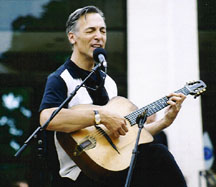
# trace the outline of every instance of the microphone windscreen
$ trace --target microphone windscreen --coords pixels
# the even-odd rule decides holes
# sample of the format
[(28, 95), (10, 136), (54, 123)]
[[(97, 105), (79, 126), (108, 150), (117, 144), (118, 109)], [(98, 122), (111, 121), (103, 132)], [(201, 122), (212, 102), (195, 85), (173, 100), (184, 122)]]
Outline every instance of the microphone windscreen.
[(96, 48), (93, 52), (93, 57), (96, 62), (100, 62), (98, 57), (101, 53), (105, 58), (105, 60), (107, 55), (106, 52), (103, 48)]

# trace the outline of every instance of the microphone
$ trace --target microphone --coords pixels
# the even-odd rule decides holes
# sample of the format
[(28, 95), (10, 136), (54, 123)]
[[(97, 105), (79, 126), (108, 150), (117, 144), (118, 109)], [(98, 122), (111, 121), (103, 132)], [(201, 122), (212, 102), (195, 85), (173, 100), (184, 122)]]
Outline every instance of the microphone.
[(107, 57), (106, 51), (102, 48), (96, 48), (93, 52), (93, 57), (95, 61), (100, 63), (104, 66), (103, 67), (107, 68), (106, 55)]

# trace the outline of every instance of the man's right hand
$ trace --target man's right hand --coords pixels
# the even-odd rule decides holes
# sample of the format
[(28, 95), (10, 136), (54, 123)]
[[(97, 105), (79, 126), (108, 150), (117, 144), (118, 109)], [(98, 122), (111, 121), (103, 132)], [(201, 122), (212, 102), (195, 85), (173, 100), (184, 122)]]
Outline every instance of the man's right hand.
[(126, 120), (125, 118), (119, 115), (105, 110), (102, 110), (99, 112), (101, 117), (101, 122), (111, 133), (112, 134), (117, 138), (121, 135), (126, 135), (126, 134), (128, 131)]

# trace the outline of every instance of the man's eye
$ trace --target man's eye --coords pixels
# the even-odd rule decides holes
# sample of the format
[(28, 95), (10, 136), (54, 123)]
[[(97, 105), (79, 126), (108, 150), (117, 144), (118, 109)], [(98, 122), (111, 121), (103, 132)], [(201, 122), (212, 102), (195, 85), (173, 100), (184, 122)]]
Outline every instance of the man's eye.
[(86, 33), (92, 33), (94, 31), (92, 30), (87, 30)]

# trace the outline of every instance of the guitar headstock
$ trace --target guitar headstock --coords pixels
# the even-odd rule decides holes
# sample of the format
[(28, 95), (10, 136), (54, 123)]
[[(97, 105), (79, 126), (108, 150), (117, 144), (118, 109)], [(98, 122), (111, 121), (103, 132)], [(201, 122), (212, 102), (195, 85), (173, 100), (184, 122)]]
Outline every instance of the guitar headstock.
[(206, 87), (207, 87), (205, 83), (201, 80), (197, 80), (199, 81), (193, 81), (186, 83), (186, 86), (185, 87), (189, 90), (189, 94), (194, 95), (194, 98), (198, 97), (200, 95), (204, 92), (206, 91)]

